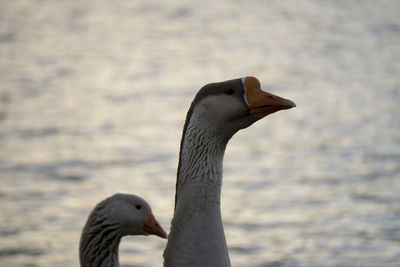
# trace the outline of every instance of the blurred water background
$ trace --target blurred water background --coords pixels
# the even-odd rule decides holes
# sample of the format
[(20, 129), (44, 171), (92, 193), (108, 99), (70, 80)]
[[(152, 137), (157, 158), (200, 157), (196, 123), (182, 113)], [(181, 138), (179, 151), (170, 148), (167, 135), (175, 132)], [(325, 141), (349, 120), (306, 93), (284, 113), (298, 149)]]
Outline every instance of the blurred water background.
[[(149, 201), (157, 218), (168, 231), (172, 215), (179, 142), (186, 112), (197, 90), (206, 83), (253, 75), (259, 78), (265, 90), (296, 101), (298, 108), (277, 113), (238, 133), (231, 141), (226, 152), (222, 204), (224, 224), (233, 266), (400, 266), (400, 0), (331, 1), (316, 0), (264, 1), (161, 1), (149, 0), (127, 1), (97, 1), (2, 0), (0, 7), (0, 266), (77, 266), (79, 235), (89, 212), (97, 202), (116, 192), (136, 193)], [(161, 266), (165, 241), (154, 237), (129, 237), (123, 239), (120, 249), (122, 266)]]

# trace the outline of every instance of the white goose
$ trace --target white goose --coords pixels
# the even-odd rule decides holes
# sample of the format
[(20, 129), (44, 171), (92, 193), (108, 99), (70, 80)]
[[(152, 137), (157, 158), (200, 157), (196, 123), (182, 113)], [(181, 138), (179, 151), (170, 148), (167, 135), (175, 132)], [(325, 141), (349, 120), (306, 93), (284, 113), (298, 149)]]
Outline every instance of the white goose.
[(141, 198), (137, 196), (125, 194), (116, 194), (97, 204), (90, 214), (81, 236), (79, 252), (80, 256), (80, 263), (82, 267), (115, 267), (119, 266), (118, 253), (119, 244), (122, 237), (128, 235), (146, 235), (153, 234), (166, 239), (166, 234), (154, 217), (147, 202)]
[(164, 266), (231, 266), (222, 222), (220, 204), (224, 152), (229, 139), (239, 130), (249, 126), (258, 120), (274, 112), (295, 107), (293, 102), (263, 91), (258, 80), (253, 77), (244, 77), (244, 78), (209, 84), (205, 86), (198, 92), (193, 101), (187, 115), (180, 147), (179, 162), (177, 176), (174, 216), (172, 220), (167, 246), (164, 252)]

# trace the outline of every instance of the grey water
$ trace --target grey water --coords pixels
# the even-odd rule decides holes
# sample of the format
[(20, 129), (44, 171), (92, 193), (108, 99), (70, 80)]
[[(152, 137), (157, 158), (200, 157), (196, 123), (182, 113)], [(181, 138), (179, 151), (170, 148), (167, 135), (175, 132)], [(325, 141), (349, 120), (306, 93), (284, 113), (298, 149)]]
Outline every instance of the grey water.
[[(139, 0), (135, 1), (80, 1), (18, 0), (0, 2), (0, 266), (78, 266), (78, 245), (80, 232), (90, 211), (97, 202), (116, 192), (137, 194), (148, 200), (161, 224), (168, 230), (173, 211), (176, 170), (180, 137), (186, 112), (197, 90), (206, 83), (253, 75), (259, 78), (265, 90), (296, 101), (297, 108), (276, 113), (239, 132), (229, 143), (225, 158), (222, 210), (232, 266), (400, 266), (400, 0), (335, 1), (310, 0), (268, 1), (178, 1)], [(120, 261), (123, 266), (160, 266), (166, 241), (153, 237), (126, 237), (121, 242)]]

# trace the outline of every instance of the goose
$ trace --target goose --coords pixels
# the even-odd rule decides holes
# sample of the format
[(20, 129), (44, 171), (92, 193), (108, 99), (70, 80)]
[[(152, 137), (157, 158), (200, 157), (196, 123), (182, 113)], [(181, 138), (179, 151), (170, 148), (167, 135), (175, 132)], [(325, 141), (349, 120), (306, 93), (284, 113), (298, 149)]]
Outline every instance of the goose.
[(222, 221), (220, 203), (223, 168), (223, 158), (228, 141), (238, 131), (251, 125), (258, 120), (274, 112), (295, 107), (295, 103), (262, 90), (258, 79), (250, 76), (206, 85), (197, 93), (188, 111), (181, 140), (177, 176), (174, 213), (166, 247), (164, 251), (164, 266), (231, 266)]
[(134, 195), (117, 193), (97, 204), (90, 214), (85, 225), (81, 235), (79, 251), (80, 263), (82, 267), (115, 267), (119, 266), (118, 249), (121, 238), (127, 235), (147, 235), (151, 234), (156, 235), (162, 238), (167, 238), (166, 234), (155, 218), (148, 203), (140, 197)]

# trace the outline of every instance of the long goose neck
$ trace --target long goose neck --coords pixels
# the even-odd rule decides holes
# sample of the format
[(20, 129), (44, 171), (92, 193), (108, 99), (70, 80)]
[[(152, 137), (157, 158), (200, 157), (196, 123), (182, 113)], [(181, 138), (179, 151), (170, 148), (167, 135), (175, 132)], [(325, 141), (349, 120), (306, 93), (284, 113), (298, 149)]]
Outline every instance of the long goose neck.
[(193, 115), (194, 104), (193, 102), (187, 114), (184, 126), (180, 145), (179, 160), (177, 174), (175, 201), (175, 211), (179, 201), (178, 196), (181, 195), (181, 190), (187, 182), (191, 183), (193, 182), (197, 183), (202, 181), (206, 184), (213, 183), (220, 189), (222, 182), (222, 168), (225, 149), (228, 141), (230, 137), (224, 139), (201, 123), (197, 122)]
[[(215, 203), (219, 205), (220, 201), (220, 195), (222, 183), (223, 158), (227, 142), (218, 138), (217, 136), (212, 134), (209, 129), (196, 124), (189, 124), (186, 129), (182, 141), (177, 177), (176, 194), (176, 205), (179, 205), (182, 201), (186, 202), (187, 199), (180, 198), (194, 198), (199, 197)], [(198, 190), (203, 188), (207, 188), (207, 190)], [(185, 194), (190, 190), (190, 195)]]
[(164, 255), (164, 266), (209, 266), (209, 261), (214, 263), (218, 266), (230, 266), (224, 231), (222, 222), (220, 204), (222, 177), (223, 159), (227, 141), (218, 138), (208, 129), (201, 126), (201, 124), (189, 123), (185, 128), (182, 140), (177, 178), (175, 210), (167, 245)]
[(119, 267), (118, 249), (122, 235), (120, 234), (118, 225), (107, 222), (107, 220), (96, 216), (100, 210), (94, 210), (87, 222), (82, 233), (79, 252), (80, 254), (80, 262), (82, 267), (100, 266)]

